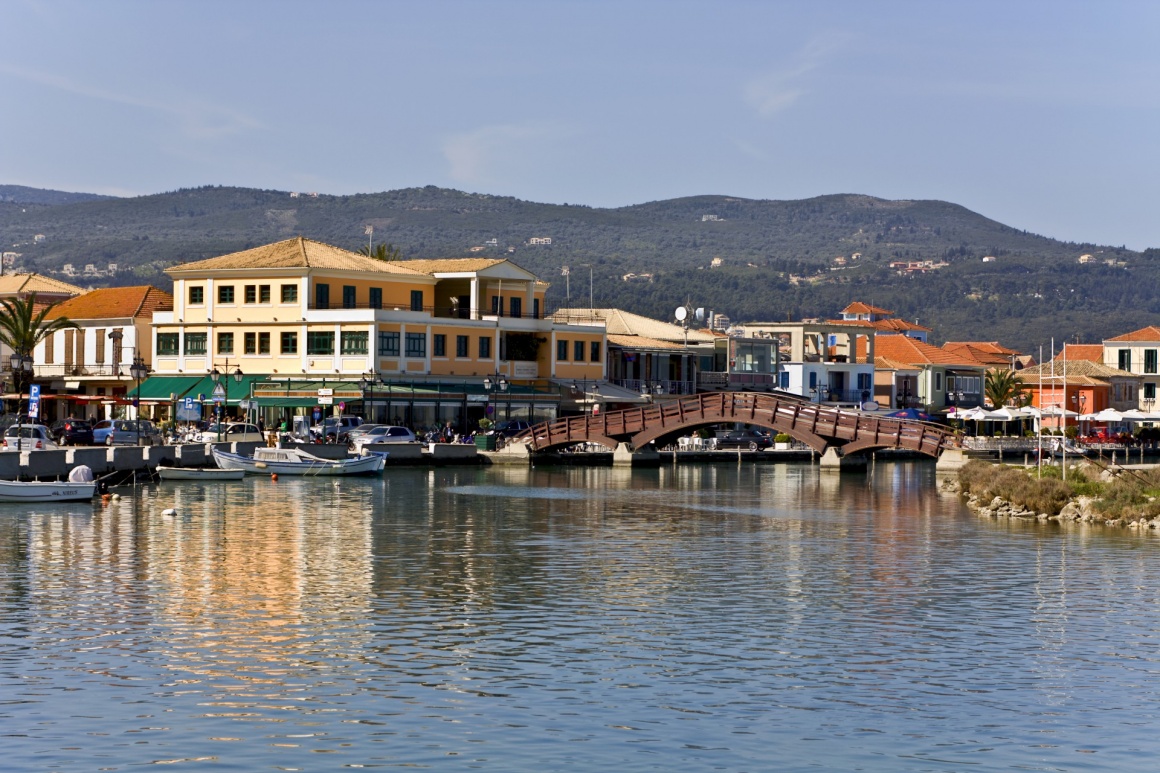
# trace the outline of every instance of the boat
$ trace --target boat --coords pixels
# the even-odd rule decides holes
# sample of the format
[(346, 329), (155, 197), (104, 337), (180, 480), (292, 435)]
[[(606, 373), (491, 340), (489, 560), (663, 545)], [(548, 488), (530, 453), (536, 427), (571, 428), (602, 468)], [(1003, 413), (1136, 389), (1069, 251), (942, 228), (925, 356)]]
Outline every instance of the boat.
[(80, 482), (62, 481), (30, 482), (0, 480), (0, 502), (42, 503), (47, 502), (66, 502), (91, 500), (94, 496), (97, 485), (95, 481)]
[(241, 470), (249, 474), (266, 474), (320, 476), (341, 476), (379, 473), (385, 468), (387, 452), (368, 452), (362, 456), (334, 460), (319, 457), (297, 448), (278, 448), (258, 447), (252, 457), (222, 451), (215, 446), (212, 451), (213, 458), (220, 468), (228, 470)]
[(156, 468), (158, 476), (161, 480), (206, 481), (234, 481), (243, 479), (245, 471), (241, 469), (176, 467), (159, 466)]

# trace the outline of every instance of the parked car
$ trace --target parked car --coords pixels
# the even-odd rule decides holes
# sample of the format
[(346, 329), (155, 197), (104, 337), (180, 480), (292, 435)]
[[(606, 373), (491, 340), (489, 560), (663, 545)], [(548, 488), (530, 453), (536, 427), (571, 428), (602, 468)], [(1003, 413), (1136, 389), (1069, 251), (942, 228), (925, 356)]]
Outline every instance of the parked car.
[(90, 445), (94, 443), (93, 425), (87, 420), (70, 418), (59, 420), (50, 426), (50, 434), (55, 442), (62, 446)]
[(728, 432), (716, 439), (716, 448), (720, 449), (735, 448), (744, 448), (753, 451), (770, 448), (773, 442), (770, 436), (756, 429), (748, 428), (749, 429), (736, 430)]
[(112, 431), (114, 423), (112, 420), (107, 419), (96, 422), (92, 425), (93, 435), (93, 443), (97, 445), (106, 445), (108, 437)]
[(507, 420), (498, 422), (495, 426), (494, 432), (495, 436), (512, 437), (532, 427), (529, 422), (521, 420)]
[(363, 422), (361, 417), (350, 415), (344, 415), (335, 417), (326, 418), (321, 425), (317, 425), (311, 429), (313, 434), (324, 442), (332, 442), (345, 443), (350, 429), (360, 426)]
[(152, 446), (163, 444), (162, 434), (150, 420), (142, 419), (140, 420), (114, 420), (112, 430), (107, 434), (106, 445)]
[(2, 451), (41, 450), (58, 450), (59, 446), (51, 439), (48, 427), (38, 424), (14, 424), (4, 431)]
[[(220, 442), (265, 442), (265, 437), (256, 425), (244, 423), (221, 424), (220, 431)], [(215, 423), (209, 425), (201, 432), (195, 436), (195, 442), (219, 442), (219, 425)]]
[(365, 423), (349, 429), (347, 435), (348, 443), (352, 443), (357, 437), (379, 427), (387, 426), (389, 425)]
[(417, 442), (417, 437), (411, 430), (405, 427), (380, 425), (364, 433), (358, 434), (352, 439), (351, 444), (355, 451), (361, 452), (366, 445), (377, 443), (404, 443)]

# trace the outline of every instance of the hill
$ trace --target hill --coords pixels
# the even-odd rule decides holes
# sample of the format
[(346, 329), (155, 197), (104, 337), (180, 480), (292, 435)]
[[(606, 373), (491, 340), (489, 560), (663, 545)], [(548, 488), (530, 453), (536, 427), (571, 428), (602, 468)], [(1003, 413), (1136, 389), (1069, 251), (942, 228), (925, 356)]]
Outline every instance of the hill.
[(754, 200), (723, 196), (688, 197), (611, 209), (527, 202), (512, 198), (429, 187), (349, 196), (333, 196), (225, 187), (196, 188), (134, 198), (109, 198), (0, 186), (0, 234), (22, 268), (60, 274), (70, 264), (78, 275), (64, 279), (92, 285), (153, 283), (168, 289), (164, 268), (301, 234), (354, 250), (366, 243), (365, 226), (374, 226), (374, 241), (399, 245), (405, 257), (505, 256), (553, 283), (548, 306), (586, 305), (590, 286), (596, 305), (619, 306), (666, 320), (686, 300), (743, 321), (832, 316), (853, 299), (870, 302), (934, 328), (936, 340), (997, 339), (1031, 352), (1051, 338), (1092, 341), (1156, 322), (1160, 309), (1160, 252), (1061, 242), (998, 223), (955, 204), (938, 201), (889, 201), (852, 193), (792, 201)]

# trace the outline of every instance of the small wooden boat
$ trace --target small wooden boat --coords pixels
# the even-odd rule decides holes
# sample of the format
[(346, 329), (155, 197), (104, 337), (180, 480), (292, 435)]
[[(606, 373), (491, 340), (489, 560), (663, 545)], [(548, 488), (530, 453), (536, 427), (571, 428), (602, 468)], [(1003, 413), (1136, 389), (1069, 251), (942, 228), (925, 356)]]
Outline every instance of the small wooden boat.
[(214, 460), (220, 468), (230, 470), (241, 470), (249, 474), (268, 474), (314, 476), (341, 476), (379, 473), (384, 469), (387, 454), (383, 452), (369, 452), (362, 456), (335, 460), (322, 458), (296, 448), (278, 448), (260, 447), (256, 449), (252, 458), (223, 451), (215, 446), (212, 451)]
[(0, 481), (0, 502), (40, 503), (49, 502), (63, 502), (91, 500), (95, 493), (97, 485), (96, 481), (80, 482), (59, 481), (51, 482)]
[(235, 481), (243, 479), (246, 471), (238, 469), (175, 467), (159, 466), (156, 468), (158, 476), (161, 480), (203, 481), (207, 482), (218, 481)]

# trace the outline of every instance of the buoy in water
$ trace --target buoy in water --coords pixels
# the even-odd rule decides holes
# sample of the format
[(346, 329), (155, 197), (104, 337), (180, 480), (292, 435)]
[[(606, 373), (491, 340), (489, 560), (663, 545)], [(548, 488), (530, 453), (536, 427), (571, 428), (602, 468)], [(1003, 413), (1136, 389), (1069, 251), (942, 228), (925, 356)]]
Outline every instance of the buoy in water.
[(273, 481), (277, 481), (278, 477), (277, 473), (271, 473), (271, 480)]
[(162, 511), (162, 516), (172, 517), (176, 517), (177, 513), (176, 509), (170, 508)]
[(111, 496), (111, 497), (113, 501), (119, 501), (121, 498), (120, 494), (114, 493)]

